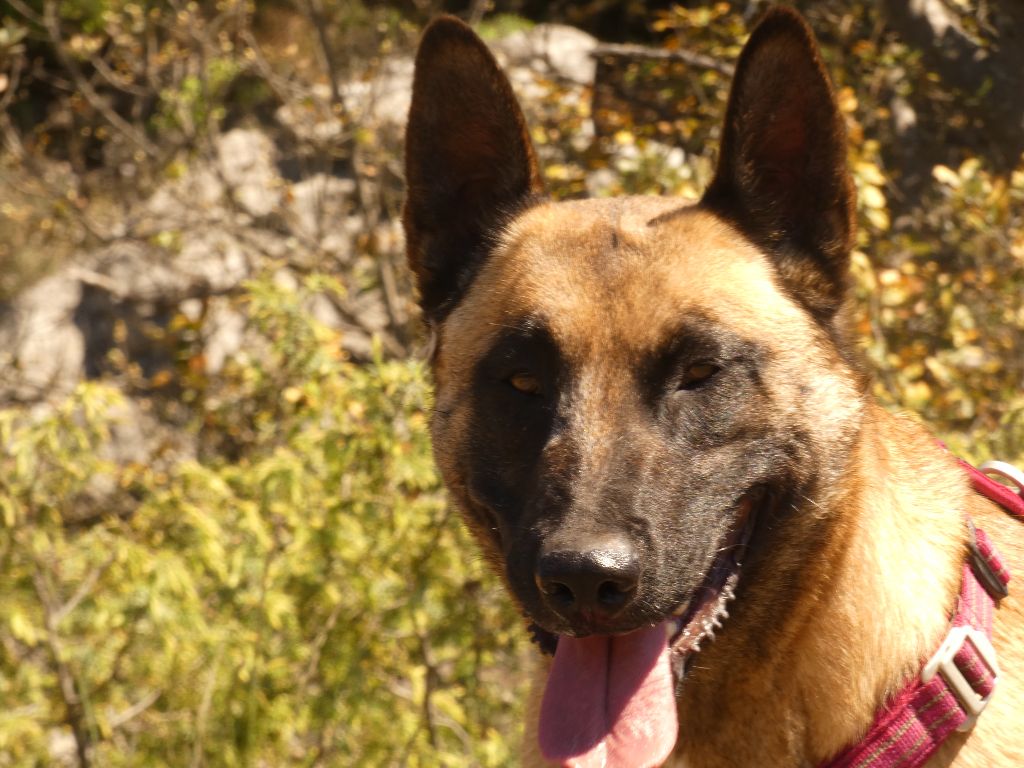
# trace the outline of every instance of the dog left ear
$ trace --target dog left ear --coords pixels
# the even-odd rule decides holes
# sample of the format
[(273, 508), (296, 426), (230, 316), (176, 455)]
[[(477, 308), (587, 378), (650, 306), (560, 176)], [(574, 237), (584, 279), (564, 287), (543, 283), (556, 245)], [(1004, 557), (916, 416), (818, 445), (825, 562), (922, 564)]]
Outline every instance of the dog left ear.
[(439, 322), (458, 301), (491, 247), (493, 236), (508, 217), (542, 191), (541, 176), (523, 116), (509, 82), (485, 44), (467, 25), (452, 16), (441, 16), (425, 29), (416, 58), (412, 98), (406, 135), (406, 198), (403, 216), (409, 262), (415, 276), (426, 321)]
[(740, 57), (728, 103), (717, 171), (702, 203), (733, 222), (772, 256), (785, 284), (819, 321), (831, 322), (844, 301), (848, 282), (849, 254), (855, 238), (855, 192), (848, 170), (845, 126), (811, 30), (797, 12), (781, 6), (768, 12), (753, 32)]

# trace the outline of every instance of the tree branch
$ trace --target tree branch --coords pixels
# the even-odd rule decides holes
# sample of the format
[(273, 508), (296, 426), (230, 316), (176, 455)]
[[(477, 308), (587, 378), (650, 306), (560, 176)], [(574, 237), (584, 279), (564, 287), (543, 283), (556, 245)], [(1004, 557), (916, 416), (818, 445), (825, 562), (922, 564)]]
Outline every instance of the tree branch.
[(978, 117), (984, 121), (988, 134), (1004, 155), (995, 159), (1010, 165), (1015, 164), (1024, 148), (1024, 86), (1021, 79), (1024, 68), (1024, 48), (1014, 36), (1020, 33), (1012, 27), (1021, 12), (1013, 7), (1016, 0), (1000, 4), (1002, 10), (1007, 13), (1009, 21), (1000, 32), (1007, 40), (1000, 40), (1001, 45), (984, 46), (970, 39), (961, 26), (959, 18), (939, 0), (885, 0), (882, 7), (891, 24), (906, 41), (921, 49), (930, 65), (934, 67), (945, 83), (977, 97), (980, 110)]
[(83, 702), (74, 673), (66, 661), (64, 651), (55, 619), (57, 601), (50, 588), (43, 572), (43, 565), (37, 561), (32, 576), (34, 588), (43, 610), (47, 642), (47, 646), (56, 669), (60, 693), (65, 705), (67, 723), (75, 739), (78, 761), (81, 768), (90, 768), (92, 740), (86, 721)]
[(734, 74), (734, 66), (713, 57), (698, 53), (681, 49), (671, 50), (648, 46), (632, 44), (600, 44), (595, 47), (590, 56), (596, 58), (602, 58), (608, 56), (625, 58), (670, 61), (679, 61), (695, 67), (715, 71), (730, 77)]
[(90, 105), (113, 127), (149, 156), (153, 157), (157, 156), (157, 149), (144, 135), (113, 110), (95, 90), (73, 57), (68, 55), (62, 35), (56, 0), (46, 0), (42, 20), (53, 47), (53, 51), (64, 68), (71, 76), (78, 90)]

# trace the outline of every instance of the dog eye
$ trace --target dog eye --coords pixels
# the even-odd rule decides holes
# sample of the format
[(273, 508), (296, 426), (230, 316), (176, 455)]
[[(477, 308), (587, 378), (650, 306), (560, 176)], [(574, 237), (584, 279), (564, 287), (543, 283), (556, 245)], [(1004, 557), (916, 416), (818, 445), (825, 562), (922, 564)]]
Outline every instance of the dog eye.
[(540, 381), (537, 377), (532, 374), (524, 372), (520, 372), (512, 375), (506, 381), (517, 391), (524, 394), (535, 396), (542, 394), (542, 389)]
[(688, 367), (678, 385), (678, 390), (689, 390), (698, 388), (712, 378), (721, 368), (711, 363), (699, 363)]

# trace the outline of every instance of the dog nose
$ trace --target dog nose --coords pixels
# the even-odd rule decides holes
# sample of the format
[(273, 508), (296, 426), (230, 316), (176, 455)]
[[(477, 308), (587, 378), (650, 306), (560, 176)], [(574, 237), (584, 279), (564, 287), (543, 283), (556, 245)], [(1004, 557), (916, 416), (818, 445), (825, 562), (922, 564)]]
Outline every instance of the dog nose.
[(536, 582), (548, 606), (565, 619), (588, 618), (610, 618), (623, 610), (635, 597), (640, 579), (640, 563), (635, 551), (625, 538), (616, 536), (590, 540), (571, 548), (563, 547), (540, 553), (535, 574)]

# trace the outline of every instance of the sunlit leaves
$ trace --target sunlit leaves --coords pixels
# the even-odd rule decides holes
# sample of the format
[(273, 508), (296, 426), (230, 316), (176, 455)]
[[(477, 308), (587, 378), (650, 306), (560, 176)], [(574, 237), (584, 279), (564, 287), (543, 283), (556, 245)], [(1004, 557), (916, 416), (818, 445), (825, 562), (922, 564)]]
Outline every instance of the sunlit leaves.
[(6, 591), (0, 615), (0, 751), (23, 761), (52, 762), (52, 731), (67, 741), (65, 696), (57, 682), (57, 650), (86, 706), (81, 715), (96, 762), (106, 765), (152, 764), (174, 755), (202, 755), (210, 765), (304, 764), (316, 754), (328, 765), (507, 764), (513, 747), (523, 638), (508, 605), (445, 503), (429, 452), (427, 428), (430, 395), (420, 363), (380, 360), (361, 368), (342, 358), (336, 333), (313, 322), (303, 308), (314, 292), (340, 289), (334, 280), (315, 275), (292, 287), (270, 279), (253, 282), (244, 301), (261, 342), (208, 385), (196, 405), (207, 408), (203, 430), (236, 430), (235, 459), (213, 452), (134, 479), (135, 504), (128, 517), (95, 516), (82, 526), (68, 527), (64, 513), (97, 473), (119, 471), (96, 457), (118, 400), (107, 388), (85, 387), (49, 415), (37, 420), (13, 411), (0, 412), (0, 437), (8, 449), (1, 465), (5, 518), (0, 554)]

